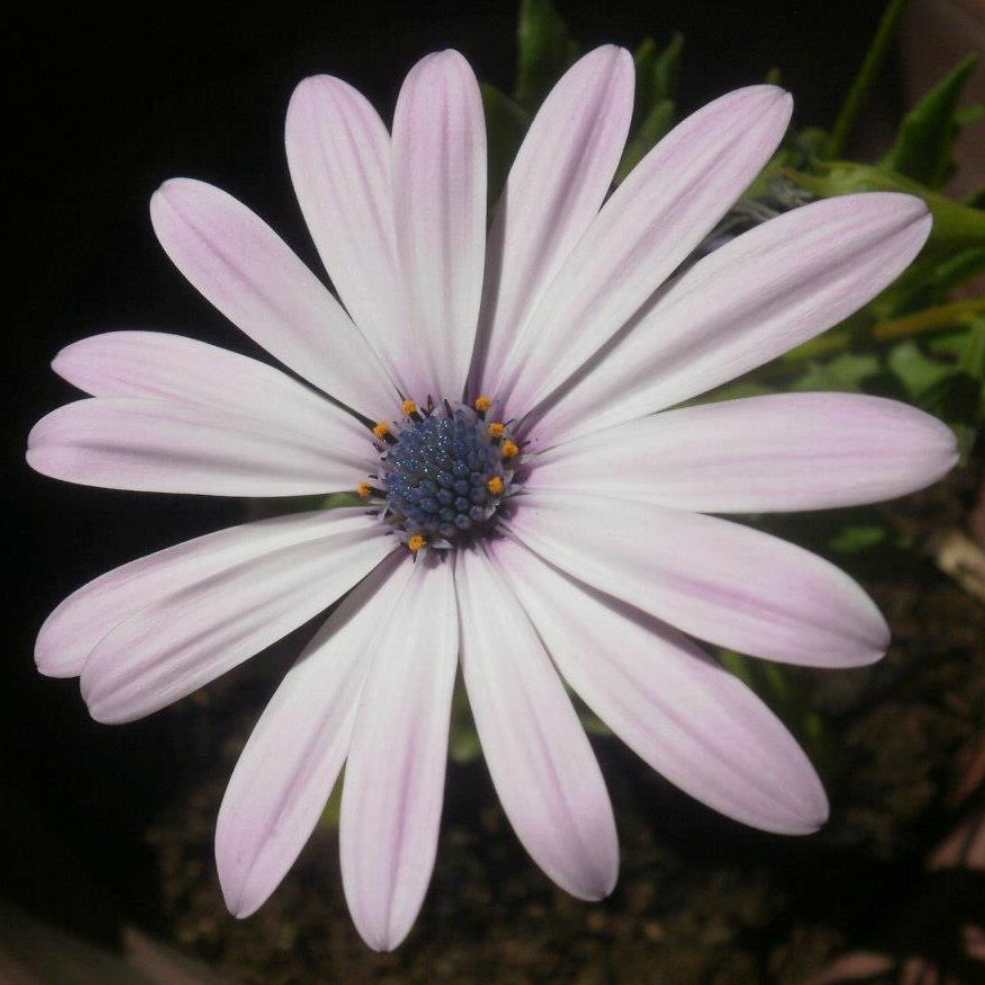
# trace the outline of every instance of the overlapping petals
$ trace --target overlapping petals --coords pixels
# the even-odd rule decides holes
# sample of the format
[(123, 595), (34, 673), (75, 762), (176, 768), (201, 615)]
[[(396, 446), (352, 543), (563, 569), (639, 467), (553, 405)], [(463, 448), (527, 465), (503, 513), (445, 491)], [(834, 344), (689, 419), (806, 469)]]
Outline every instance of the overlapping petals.
[(612, 195), (558, 273), (525, 326), (510, 329), (515, 341), (491, 390), (528, 409), (582, 365), (604, 342), (642, 306), (708, 233), (751, 182), (775, 150), (789, 122), (792, 105), (789, 95), (774, 86), (755, 86), (725, 95), (685, 120), (659, 142)]
[(489, 233), (481, 315), (473, 363), (473, 381), (476, 392), (500, 393), (500, 370), (538, 302), (597, 213), (615, 174), (631, 120), (633, 97), (633, 63), (627, 50), (604, 45), (579, 60), (556, 84), (535, 117), (513, 163)]
[(389, 412), (396, 391), (371, 348), (331, 294), (264, 221), (226, 193), (201, 181), (174, 179), (165, 183), (151, 199), (151, 216), (155, 232), (168, 256), (195, 288), (238, 327), (282, 363), (336, 399), (366, 415), (380, 417)]
[(652, 767), (686, 792), (724, 814), (761, 829), (790, 834), (811, 833), (827, 819), (827, 800), (815, 771), (790, 733), (751, 690), (712, 661), (687, 639), (642, 612), (561, 573), (514, 541), (497, 541), (491, 551), (517, 591), (517, 595), (564, 678), (605, 723)]
[(406, 327), (406, 311), (397, 253), (392, 190), (390, 137), (383, 122), (367, 99), (346, 83), (328, 75), (306, 78), (295, 90), (288, 108), (285, 137), (292, 183), (311, 234), (329, 276), (343, 303), (392, 378), (405, 393), (417, 392), (426, 386), (423, 363)]
[(656, 412), (705, 392), (760, 365), (820, 333), (851, 314), (891, 283), (920, 251), (930, 231), (932, 219), (921, 199), (895, 193), (868, 193), (823, 200), (788, 212), (746, 233), (699, 261), (649, 310), (617, 333), (618, 324), (608, 325), (609, 341), (588, 367), (584, 366), (553, 393), (540, 391), (540, 407), (529, 416), (528, 424), (536, 423), (543, 442), (553, 444)]
[(484, 756), (501, 802), (520, 841), (545, 872), (569, 893), (583, 899), (599, 899), (612, 892), (618, 872), (618, 845), (611, 805), (601, 773), (581, 724), (542, 644), (508, 581), (513, 573), (492, 563), (482, 549), (459, 551), (454, 561), (461, 616), (463, 674)]
[(401, 593), (393, 599), (372, 645), (371, 663), (359, 699), (343, 791), (340, 825), (340, 849), (344, 892), (356, 926), (366, 942), (377, 950), (396, 948), (409, 931), (424, 898), (434, 864), (443, 796), (448, 731), (459, 644), (454, 582), (450, 564), (419, 563)]
[(545, 560), (590, 585), (692, 635), (727, 648), (783, 662), (815, 666), (842, 667), (866, 664), (881, 658), (889, 642), (888, 627), (874, 604), (857, 583), (831, 564), (805, 550), (754, 529), (717, 518), (591, 494), (530, 492), (506, 527)]
[[(109, 611), (124, 598), (132, 601), (134, 609), (113, 628), (108, 628), (85, 659), (81, 672), (81, 691), (93, 717), (102, 722), (123, 722), (143, 717), (189, 694), (270, 645), (328, 607), (393, 550), (393, 540), (384, 536), (374, 518), (345, 511), (325, 513), (316, 521), (300, 520), (308, 538), (251, 557), (248, 561), (218, 566), (210, 559), (203, 563), (211, 569), (206, 577), (188, 577), (201, 548), (178, 552), (157, 565), (147, 560), (131, 578), (119, 582), (118, 594), (112, 593), (113, 582), (94, 592)], [(147, 589), (168, 579), (173, 578), (171, 593), (155, 598)]]
[(268, 898), (296, 859), (318, 821), (348, 753), (359, 696), (371, 662), (373, 640), (379, 630), (379, 608), (402, 593), (414, 570), (398, 555), (391, 555), (347, 596), (301, 654), (276, 691), (242, 751), (220, 807), (216, 830), (216, 859), (222, 890), (229, 910), (237, 917), (248, 917)]

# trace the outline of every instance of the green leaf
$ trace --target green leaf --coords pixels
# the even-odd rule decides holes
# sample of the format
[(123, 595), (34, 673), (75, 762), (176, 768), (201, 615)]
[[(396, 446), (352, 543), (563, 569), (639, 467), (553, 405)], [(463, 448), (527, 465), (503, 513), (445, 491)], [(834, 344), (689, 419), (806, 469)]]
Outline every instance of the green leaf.
[(964, 334), (963, 343), (959, 356), (958, 367), (979, 381), (985, 381), (985, 317), (975, 319), (968, 331)]
[(556, 81), (577, 55), (577, 45), (570, 39), (567, 26), (550, 0), (522, 0), (518, 25), (518, 64), (514, 96), (516, 101), (524, 110), (533, 113)]
[(340, 492), (330, 494), (319, 499), (317, 506), (320, 509), (330, 509), (360, 506), (366, 503), (356, 492)]
[(886, 540), (887, 532), (885, 528), (877, 525), (853, 525), (844, 527), (838, 534), (829, 541), (828, 546), (834, 552), (846, 554), (856, 554), (868, 549)]
[(924, 96), (915, 108), (904, 118), (894, 145), (881, 162), (881, 166), (923, 183), (932, 188), (940, 188), (954, 171), (955, 167), (952, 157), (953, 145), (962, 125), (958, 117), (958, 103), (965, 85), (977, 63), (977, 55), (971, 54), (961, 62)]
[(892, 319), (908, 314), (920, 309), (942, 304), (953, 290), (979, 274), (985, 271), (985, 246), (961, 251), (942, 260), (933, 256), (919, 260), (912, 264), (897, 281), (870, 303), (869, 307), (874, 316), (880, 321)]
[(789, 169), (782, 170), (786, 177), (820, 197), (830, 197), (865, 191), (897, 191), (915, 195), (923, 199), (933, 214), (934, 222), (929, 241), (929, 248), (948, 253), (985, 246), (985, 212), (960, 203), (913, 180), (876, 166), (840, 161), (824, 165), (818, 174), (809, 174)]
[(487, 196), (490, 206), (498, 200), (521, 142), (530, 122), (531, 116), (511, 98), (491, 84), (483, 83), (481, 89), (487, 129), (488, 161)]
[(877, 374), (880, 370), (879, 359), (874, 355), (861, 355), (849, 353), (844, 353), (824, 363), (812, 361), (802, 376), (792, 383), (790, 389), (796, 391), (859, 391), (863, 381)]
[(922, 403), (924, 397), (934, 388), (957, 372), (955, 364), (932, 359), (923, 353), (916, 343), (909, 341), (895, 346), (890, 353), (888, 359), (889, 368), (901, 381), (907, 393), (915, 403)]
[(879, 74), (883, 64), (891, 49), (897, 25), (907, 5), (907, 0), (890, 0), (880, 22), (874, 39), (840, 109), (833, 128), (827, 151), (827, 157), (835, 158), (841, 155), (871, 88)]

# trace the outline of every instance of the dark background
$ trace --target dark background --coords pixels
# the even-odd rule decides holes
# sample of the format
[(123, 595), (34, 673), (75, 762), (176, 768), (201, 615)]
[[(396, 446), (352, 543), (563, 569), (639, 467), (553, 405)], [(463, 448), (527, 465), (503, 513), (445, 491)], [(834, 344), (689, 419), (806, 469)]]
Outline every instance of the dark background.
[[(251, 346), (184, 283), (153, 239), (146, 206), (152, 191), (166, 178), (185, 174), (217, 183), (256, 209), (316, 270), (318, 265), (290, 188), (282, 143), (283, 117), (291, 90), (304, 75), (330, 71), (359, 86), (389, 118), (401, 77), (419, 56), (446, 45), (462, 49), (482, 78), (509, 89), (515, 68), (515, 3), (281, 2), (263, 4), (86, 6), (70, 12), (39, 3), (18, 15), (6, 30), (9, 109), (4, 117), (9, 173), (3, 189), (8, 244), (3, 305), (8, 411), (3, 420), (9, 464), (5, 480), (9, 615), (0, 711), (0, 895), (48, 921), (108, 942), (121, 915), (154, 927), (156, 872), (143, 833), (199, 764), (164, 715), (115, 729), (90, 722), (74, 681), (49, 681), (35, 672), (32, 640), (44, 617), (65, 595), (101, 572), (127, 560), (238, 520), (240, 504), (201, 498), (125, 493), (70, 486), (35, 475), (22, 463), (26, 435), (33, 421), (76, 394), (47, 368), (62, 345), (113, 327), (173, 330), (250, 353)], [(761, 80), (774, 64), (798, 99), (796, 122), (828, 125), (875, 28), (882, 3), (769, 0), (756, 3), (581, 3), (557, 3), (584, 47), (611, 41), (633, 46), (647, 33), (664, 43), (676, 28), (687, 37), (679, 106), (683, 113), (732, 87)], [(892, 65), (886, 107), (893, 109)]]

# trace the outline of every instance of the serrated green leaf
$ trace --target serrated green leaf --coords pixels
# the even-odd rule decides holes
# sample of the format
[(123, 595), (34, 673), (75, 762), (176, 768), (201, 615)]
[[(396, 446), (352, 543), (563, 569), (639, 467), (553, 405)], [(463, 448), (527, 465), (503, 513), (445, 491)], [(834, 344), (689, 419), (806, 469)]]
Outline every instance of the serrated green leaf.
[(834, 537), (829, 541), (828, 546), (833, 552), (847, 554), (856, 554), (868, 549), (884, 541), (887, 536), (886, 528), (875, 525), (852, 525), (845, 527)]
[(531, 120), (530, 115), (511, 98), (491, 84), (483, 83), (481, 89), (486, 122), (488, 155), (487, 198), (490, 206), (497, 201), (505, 183), (514, 159)]
[(816, 175), (789, 169), (782, 170), (786, 177), (819, 197), (831, 197), (865, 191), (897, 191), (915, 195), (923, 199), (933, 214), (934, 221), (929, 240), (928, 248), (948, 253), (985, 246), (985, 212), (958, 202), (917, 182), (880, 167), (840, 161), (824, 165)]
[(550, 0), (522, 0), (518, 24), (518, 62), (514, 97), (517, 103), (528, 112), (533, 113), (556, 81), (577, 56), (577, 45), (570, 39), (567, 25)]
[(880, 72), (883, 64), (892, 48), (894, 36), (901, 16), (907, 6), (907, 0), (890, 0), (883, 15), (872, 43), (838, 113), (827, 148), (827, 156), (833, 158), (841, 155), (863, 107), (868, 94)]
[(879, 360), (876, 356), (848, 353), (844, 353), (826, 362), (811, 361), (802, 375), (790, 385), (790, 389), (797, 391), (858, 391), (863, 381), (877, 374), (880, 370)]
[(968, 56), (927, 93), (912, 111), (905, 116), (893, 147), (881, 162), (881, 166), (918, 181), (932, 188), (939, 188), (944, 184), (954, 169), (952, 154), (954, 142), (961, 128), (957, 113), (962, 91), (977, 63), (977, 54)]

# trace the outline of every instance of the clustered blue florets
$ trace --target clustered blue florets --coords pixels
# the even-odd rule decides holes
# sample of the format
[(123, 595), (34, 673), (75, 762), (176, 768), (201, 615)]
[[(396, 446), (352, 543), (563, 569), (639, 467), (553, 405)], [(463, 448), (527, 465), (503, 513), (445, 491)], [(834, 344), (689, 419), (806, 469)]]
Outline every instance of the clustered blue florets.
[(494, 513), (500, 497), (490, 492), (490, 481), (499, 476), (505, 487), (512, 474), (504, 468), (497, 443), (489, 438), (482, 419), (467, 407), (424, 415), (400, 429), (397, 442), (387, 449), (382, 459), (382, 482), (387, 501), (387, 513), (407, 530), (449, 538), (482, 524)]

